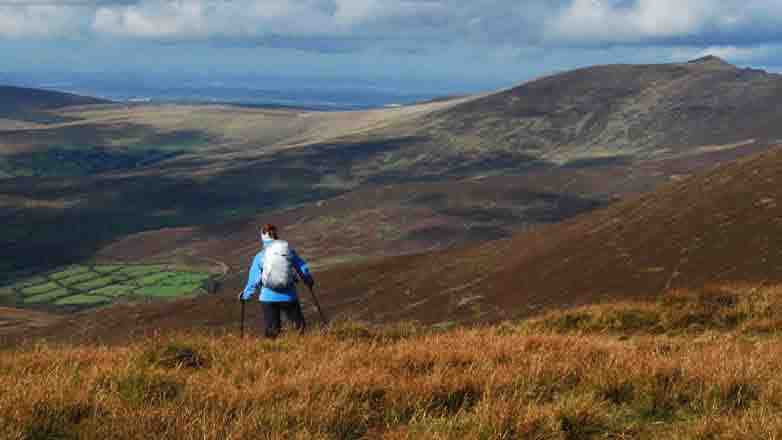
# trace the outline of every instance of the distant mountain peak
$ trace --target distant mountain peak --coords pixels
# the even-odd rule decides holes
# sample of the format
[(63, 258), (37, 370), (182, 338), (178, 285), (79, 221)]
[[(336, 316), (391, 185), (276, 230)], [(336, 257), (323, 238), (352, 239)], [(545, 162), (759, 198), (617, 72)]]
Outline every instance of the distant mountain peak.
[(689, 61), (687, 64), (694, 65), (698, 65), (708, 67), (733, 68), (736, 67), (719, 57), (712, 55), (708, 55), (706, 56)]

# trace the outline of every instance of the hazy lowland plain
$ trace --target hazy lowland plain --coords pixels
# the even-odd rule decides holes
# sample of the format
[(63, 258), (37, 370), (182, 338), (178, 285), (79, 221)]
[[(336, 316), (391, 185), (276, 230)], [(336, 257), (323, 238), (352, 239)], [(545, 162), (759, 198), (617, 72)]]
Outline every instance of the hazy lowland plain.
[[(778, 363), (779, 309), (782, 156), (780, 152), (782, 77), (708, 58), (682, 64), (598, 66), (543, 78), (498, 92), (378, 110), (342, 112), (185, 105), (125, 105), (44, 93), (22, 106), (0, 107), (0, 272), (1, 381), (0, 432), (10, 438), (84, 437), (291, 438), (774, 438), (782, 435), (779, 385), (773, 374)], [(327, 331), (266, 341), (237, 339), (238, 305), (235, 298), (257, 247), (257, 223), (274, 222), (313, 264), (324, 309), (337, 322)], [(248, 321), (257, 326), (259, 309), (248, 307)], [(222, 289), (209, 296), (209, 281), (219, 279)], [(305, 314), (317, 317), (305, 295)]]

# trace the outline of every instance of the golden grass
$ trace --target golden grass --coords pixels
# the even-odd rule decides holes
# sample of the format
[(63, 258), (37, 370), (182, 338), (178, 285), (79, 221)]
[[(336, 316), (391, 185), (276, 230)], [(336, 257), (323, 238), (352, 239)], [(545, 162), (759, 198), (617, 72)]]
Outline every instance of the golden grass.
[(436, 111), (451, 107), (472, 98), (430, 103), (394, 108), (344, 112), (327, 112), (281, 109), (248, 108), (217, 105), (202, 106), (198, 105), (137, 105), (130, 107), (115, 105), (65, 109), (62, 113), (67, 116), (75, 116), (82, 120), (63, 124), (50, 125), (46, 128), (60, 128), (66, 126), (90, 124), (112, 125), (119, 124), (140, 124), (166, 132), (181, 130), (196, 130), (222, 140), (222, 147), (228, 145), (236, 152), (243, 151), (252, 155), (258, 154), (259, 144), (268, 147), (274, 145), (280, 148), (323, 142), (348, 136), (359, 136), (415, 120)]
[[(779, 288), (735, 289), (676, 293), (655, 304), (606, 305), (553, 313), (531, 321), (435, 332), (406, 325), (376, 329), (353, 323), (340, 323), (327, 333), (289, 334), (277, 340), (196, 334), (165, 335), (119, 347), (65, 346), (40, 345), (0, 352), (0, 438), (169, 438), (202, 439), (293, 438), (482, 439), (692, 438), (782, 438), (782, 346), (779, 335), (782, 327), (772, 316), (779, 311)], [(638, 323), (625, 315), (628, 311), (648, 313)], [(700, 313), (712, 306), (712, 320)]]

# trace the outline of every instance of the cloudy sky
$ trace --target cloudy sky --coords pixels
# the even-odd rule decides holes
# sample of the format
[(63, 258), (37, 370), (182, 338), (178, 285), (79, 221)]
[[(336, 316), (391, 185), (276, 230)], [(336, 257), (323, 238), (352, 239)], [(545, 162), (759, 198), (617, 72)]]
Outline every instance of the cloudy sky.
[(459, 81), (478, 84), (511, 83), (554, 71), (592, 64), (681, 61), (712, 53), (740, 65), (782, 71), (782, 0), (0, 0), (0, 72), (176, 72), (183, 74), (263, 73), (307, 77), (357, 77)]

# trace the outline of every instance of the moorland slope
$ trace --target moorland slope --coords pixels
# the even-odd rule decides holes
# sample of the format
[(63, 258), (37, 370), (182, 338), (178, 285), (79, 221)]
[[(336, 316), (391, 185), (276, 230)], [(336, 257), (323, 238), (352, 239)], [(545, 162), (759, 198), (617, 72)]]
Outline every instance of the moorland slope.
[(106, 100), (56, 91), (31, 88), (8, 86), (0, 86), (0, 117), (16, 118), (21, 113), (50, 110), (71, 106), (106, 104), (110, 102)]
[[(0, 179), (0, 217), (5, 225), (0, 240), (0, 279), (14, 280), (87, 258), (107, 263), (173, 262), (196, 257), (229, 268), (225, 289), (236, 290), (257, 247), (256, 224), (274, 221), (324, 275), (326, 303), (335, 314), (378, 321), (413, 318), (428, 322), (492, 320), (534, 312), (548, 305), (569, 305), (613, 295), (651, 295), (688, 279), (698, 283), (714, 275), (704, 270), (692, 277), (684, 275), (694, 260), (673, 263), (677, 245), (655, 246), (635, 242), (650, 233), (637, 227), (615, 250), (606, 249), (620, 229), (590, 238), (585, 231), (598, 228), (577, 223), (550, 232), (547, 228), (519, 239), (509, 237), (543, 224), (561, 221), (621, 199), (649, 191), (658, 185), (769, 148), (775, 127), (753, 124), (776, 112), (776, 106), (753, 107), (734, 89), (744, 87), (755, 103), (774, 95), (779, 76), (738, 69), (714, 58), (683, 64), (652, 66), (603, 66), (552, 76), (497, 93), (395, 109), (340, 113), (182, 106), (79, 106), (57, 111), (71, 121), (40, 124), (1, 138), (32, 156), (10, 158), (47, 171), (37, 176)], [(663, 123), (671, 107), (699, 106), (697, 97), (706, 93), (721, 104), (671, 124), (672, 130), (704, 131), (723, 110), (757, 136), (741, 142), (742, 136), (696, 140), (710, 145), (668, 146), (676, 134), (616, 140), (622, 156), (612, 156), (594, 146), (617, 126), (613, 121), (652, 95), (665, 97), (644, 109)], [(104, 319), (120, 328), (180, 327), (187, 318), (195, 325), (220, 327), (235, 314), (235, 302), (212, 299), (194, 301), (183, 314), (174, 305), (152, 306), (146, 311)], [(523, 100), (532, 105), (548, 95), (557, 103), (538, 112), (543, 124), (566, 126), (563, 114), (577, 113), (602, 122), (572, 138), (549, 131), (531, 133), (527, 114), (513, 109)], [(463, 121), (508, 120), (525, 129), (499, 140), (491, 137), (505, 130), (499, 125), (486, 132), (442, 130), (460, 114)], [(80, 164), (81, 173), (52, 175), (50, 164)], [(539, 150), (517, 143), (544, 133), (551, 138)], [(442, 254), (383, 260), (376, 258), (444, 250)], [(487, 248), (463, 247), (505, 237)], [(737, 279), (751, 275), (740, 267), (732, 272)], [(569, 158), (551, 156), (566, 149), (576, 155)], [(743, 107), (762, 113), (750, 121)], [(214, 307), (214, 316), (205, 318), (202, 307)], [(615, 92), (624, 81), (633, 93)], [(104, 324), (98, 324), (84, 335), (97, 334)], [(661, 231), (650, 240), (666, 243)], [(93, 162), (110, 169), (91, 169)], [(40, 144), (18, 142), (26, 137)], [(660, 205), (661, 213), (675, 209)], [(655, 123), (643, 129), (654, 133)]]
[[(27, 144), (33, 149), (5, 159), (18, 168), (8, 173), (35, 176), (0, 180), (1, 215), (7, 223), (1, 246), (13, 254), (16, 268), (29, 269), (39, 265), (37, 255), (57, 249), (62, 257), (54, 265), (93, 256), (99, 248), (135, 233), (181, 227), (219, 232), (206, 239), (223, 238), (232, 231), (218, 225), (228, 222), (233, 230), (245, 231), (258, 217), (294, 207), (308, 206), (312, 217), (319, 216), (321, 205), (337, 199), (344, 209), (327, 224), (311, 221), (303, 237), (324, 234), (337, 224), (364, 230), (368, 219), (386, 217), (391, 230), (356, 245), (340, 258), (377, 256), (381, 246), (385, 255), (435, 249), (469, 242), (476, 238), (497, 238), (536, 224), (561, 220), (615, 199), (651, 189), (658, 184), (728, 160), (764, 150), (782, 136), (776, 124), (782, 82), (780, 75), (739, 68), (711, 58), (683, 64), (592, 67), (540, 79), (497, 93), (393, 109), (339, 113), (211, 107), (149, 106), (87, 108), (61, 112), (79, 121), (17, 132), (6, 137), (16, 150)], [(379, 210), (362, 204), (366, 194), (374, 192), (396, 193)], [(485, 198), (499, 186), (515, 185), (522, 196)], [(414, 225), (397, 226), (396, 218), (424, 218)], [(411, 194), (381, 188), (407, 184)]]
[(685, 63), (646, 65), (611, 65), (590, 67), (554, 75), (454, 106), (433, 116), (430, 131), (433, 135), (453, 138), (460, 144), (464, 138), (473, 140), (473, 148), (498, 150), (513, 154), (527, 154), (536, 158), (560, 163), (636, 159), (650, 159), (695, 153), (707, 146), (727, 146), (745, 143), (773, 143), (782, 138), (782, 130), (777, 123), (781, 111), (778, 104), (782, 96), (782, 76), (756, 69), (738, 68), (715, 57), (708, 57)]
[(380, 320), (393, 320), (415, 317), (432, 323), (462, 318), (467, 320), (501, 318), (527, 315), (542, 308), (578, 305), (605, 299), (654, 297), (674, 288), (741, 283), (760, 284), (782, 282), (782, 231), (779, 181), (782, 177), (782, 152), (776, 150), (738, 161), (675, 183), (668, 184), (655, 191), (555, 225), (541, 227), (508, 239), (469, 248), (386, 260), (377, 263), (340, 268), (325, 274), (324, 286), (328, 286), (327, 302), (349, 314)]
[[(562, 223), (541, 227), (498, 241), (435, 252), (380, 259), (362, 263), (348, 263), (317, 271), (319, 297), (329, 316), (379, 322), (411, 320), (440, 325), (511, 319), (537, 314), (548, 309), (583, 305), (604, 301), (656, 298), (672, 289), (738, 285), (757, 286), (782, 282), (782, 222), (782, 191), (778, 183), (782, 176), (782, 151), (775, 150), (738, 161), (662, 187), (651, 193), (622, 201)], [(145, 306), (119, 306), (70, 317), (45, 330), (28, 332), (25, 336), (73, 340), (120, 340), (161, 330), (198, 328), (217, 330), (236, 325), (239, 316), (236, 294), (243, 286), (245, 274), (236, 270), (228, 274), (220, 295)], [(250, 323), (260, 320), (258, 307), (249, 307)], [(250, 243), (244, 251), (251, 256), (257, 249)], [(215, 246), (213, 255), (219, 259), (218, 251), (228, 247)]]

